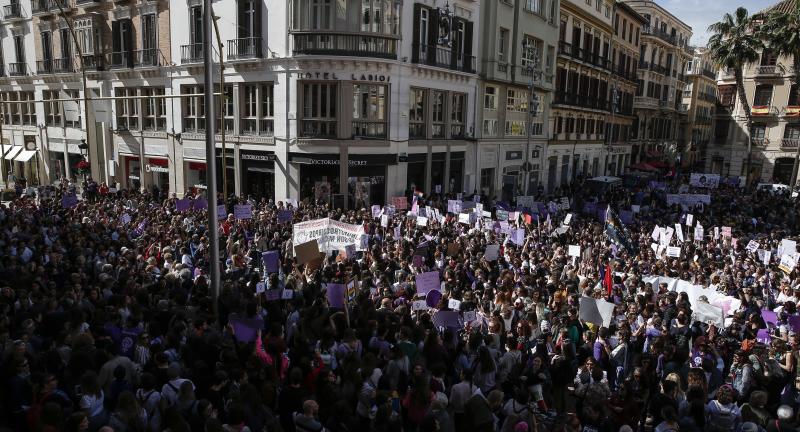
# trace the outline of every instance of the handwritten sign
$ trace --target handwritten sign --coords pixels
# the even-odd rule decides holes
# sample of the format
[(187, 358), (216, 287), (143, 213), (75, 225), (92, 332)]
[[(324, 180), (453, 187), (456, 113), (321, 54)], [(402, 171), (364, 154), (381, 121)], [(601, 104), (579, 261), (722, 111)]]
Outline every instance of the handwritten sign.
[(234, 205), (234, 215), (235, 219), (239, 220), (250, 219), (252, 218), (252, 205), (248, 204), (244, 204), (240, 205)]
[(277, 273), (279, 270), (279, 251), (267, 251), (262, 253), (262, 259), (264, 267), (265, 272), (270, 273)]
[(440, 280), (438, 271), (431, 271), (433, 272), (428, 272), (417, 274), (415, 278), (416, 284), (417, 293), (421, 295), (427, 295), (431, 290), (440, 290)]
[(404, 197), (394, 197), (392, 198), (392, 202), (396, 210), (405, 210), (409, 207), (408, 206), (407, 198), (403, 196)]
[(345, 296), (346, 288), (345, 284), (328, 283), (327, 286), (326, 294), (329, 306), (332, 308), (336, 308), (343, 309), (345, 305)]

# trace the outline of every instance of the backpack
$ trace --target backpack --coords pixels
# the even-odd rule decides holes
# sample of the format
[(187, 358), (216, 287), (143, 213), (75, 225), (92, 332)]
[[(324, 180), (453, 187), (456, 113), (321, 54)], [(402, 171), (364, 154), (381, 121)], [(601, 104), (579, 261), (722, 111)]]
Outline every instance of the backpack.
[(706, 422), (706, 431), (711, 432), (727, 432), (735, 430), (736, 421), (736, 417), (733, 412), (733, 410), (724, 407), (716, 401), (714, 401), (715, 405), (717, 406), (718, 410), (709, 414), (708, 422)]

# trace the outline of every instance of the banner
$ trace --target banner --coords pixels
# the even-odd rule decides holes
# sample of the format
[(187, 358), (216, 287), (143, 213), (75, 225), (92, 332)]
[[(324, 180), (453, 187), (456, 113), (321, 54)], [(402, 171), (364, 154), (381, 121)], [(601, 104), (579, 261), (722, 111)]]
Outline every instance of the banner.
[(248, 204), (242, 205), (234, 205), (234, 215), (235, 219), (239, 220), (246, 219), (252, 219), (252, 205)]
[(365, 250), (361, 242), (362, 235), (364, 234), (364, 229), (363, 225), (355, 225), (345, 223), (329, 218), (315, 220), (298, 223), (293, 225), (293, 244), (297, 245), (305, 243), (311, 240), (316, 240), (319, 245), (319, 250), (324, 252), (337, 251), (348, 245), (352, 244), (356, 245), (356, 250), (361, 251)]
[(690, 177), (690, 185), (694, 187), (705, 188), (717, 188), (719, 184), (720, 178), (720, 174), (698, 173), (692, 173)]
[(711, 197), (707, 194), (666, 194), (666, 201), (667, 205), (673, 205), (677, 204), (683, 206), (689, 207), (693, 207), (700, 203), (705, 205), (709, 205), (711, 201)]
[(190, 202), (189, 198), (185, 198), (183, 199), (179, 199), (175, 201), (175, 211), (178, 212), (184, 212), (189, 210), (190, 208)]
[(393, 197), (392, 199), (392, 203), (396, 210), (406, 210), (408, 207), (407, 198), (404, 196), (400, 197)]

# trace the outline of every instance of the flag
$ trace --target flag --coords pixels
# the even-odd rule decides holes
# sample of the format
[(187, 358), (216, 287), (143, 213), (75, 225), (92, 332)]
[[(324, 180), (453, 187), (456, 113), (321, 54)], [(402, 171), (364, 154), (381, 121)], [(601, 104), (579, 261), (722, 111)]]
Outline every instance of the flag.
[(603, 284), (606, 289), (607, 296), (611, 295), (613, 287), (613, 272), (611, 268), (610, 264), (606, 264), (603, 272)]
[(605, 232), (607, 237), (614, 243), (625, 248), (628, 253), (632, 255), (635, 254), (635, 247), (631, 239), (629, 232), (621, 222), (616, 214), (609, 205), (606, 210), (605, 219)]

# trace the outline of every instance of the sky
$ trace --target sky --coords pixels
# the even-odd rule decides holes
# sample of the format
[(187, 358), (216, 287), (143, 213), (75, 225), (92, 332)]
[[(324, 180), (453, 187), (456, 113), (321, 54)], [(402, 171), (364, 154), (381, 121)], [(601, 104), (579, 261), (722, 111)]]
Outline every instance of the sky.
[(781, 0), (655, 0), (658, 4), (692, 27), (693, 35), (691, 44), (704, 47), (710, 35), (707, 30), (708, 26), (719, 21), (725, 13), (732, 12), (739, 6), (744, 7), (752, 14), (780, 1)]

